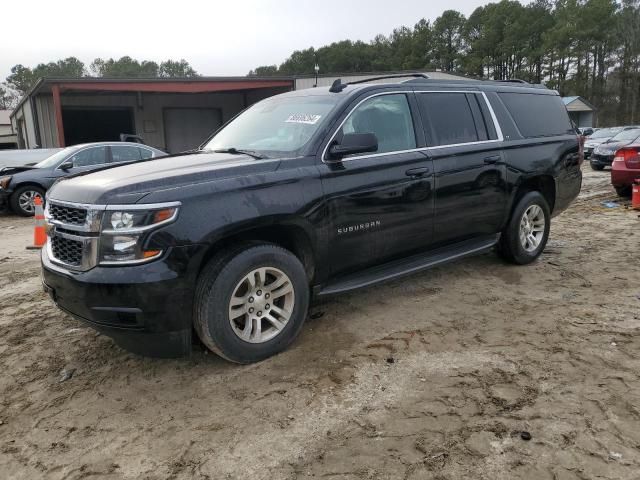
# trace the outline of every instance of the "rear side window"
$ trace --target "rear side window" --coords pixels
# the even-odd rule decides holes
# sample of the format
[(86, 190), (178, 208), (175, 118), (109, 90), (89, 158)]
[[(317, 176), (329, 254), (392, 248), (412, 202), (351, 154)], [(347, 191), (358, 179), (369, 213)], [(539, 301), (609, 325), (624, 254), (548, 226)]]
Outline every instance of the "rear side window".
[(112, 156), (112, 160), (114, 163), (132, 161), (136, 161), (141, 159), (140, 149), (138, 147), (126, 146), (112, 146), (111, 149)]
[(498, 95), (505, 105), (523, 136), (528, 138), (537, 137), (561, 135), (574, 132), (565, 106), (559, 96), (552, 95), (514, 93), (499, 93)]
[(141, 154), (141, 158), (144, 159), (149, 159), (154, 157), (154, 152), (148, 149), (144, 148), (139, 148)]
[(489, 136), (486, 125), (481, 113), (475, 94), (455, 93), (419, 93), (418, 97), (425, 126), (425, 132), (430, 146), (442, 146), (475, 142), (488, 140)]

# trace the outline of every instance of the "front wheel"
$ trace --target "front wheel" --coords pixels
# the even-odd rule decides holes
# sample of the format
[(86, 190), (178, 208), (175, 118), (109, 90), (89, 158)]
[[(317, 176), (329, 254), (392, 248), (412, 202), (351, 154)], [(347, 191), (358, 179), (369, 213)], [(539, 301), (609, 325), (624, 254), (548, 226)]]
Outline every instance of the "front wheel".
[(195, 296), (194, 327), (202, 342), (215, 353), (230, 361), (243, 364), (260, 361), (284, 350), (298, 335), (306, 318), (309, 301), (309, 287), (305, 270), (298, 258), (290, 252), (273, 244), (250, 244), (222, 254), (212, 260), (205, 268), (199, 280)]
[(537, 190), (527, 193), (520, 199), (513, 212), (511, 219), (502, 234), (498, 250), (502, 257), (512, 263), (523, 265), (533, 262), (540, 256), (546, 245), (550, 229), (550, 210), (546, 200)]
[(592, 170), (597, 171), (601, 171), (605, 169), (604, 165), (599, 164), (592, 162), (590, 162), (590, 167), (591, 165)]
[(10, 203), (12, 209), (16, 214), (27, 217), (35, 215), (35, 199), (39, 197), (44, 205), (45, 192), (42, 188), (32, 185), (29, 185), (18, 188), (11, 196)]

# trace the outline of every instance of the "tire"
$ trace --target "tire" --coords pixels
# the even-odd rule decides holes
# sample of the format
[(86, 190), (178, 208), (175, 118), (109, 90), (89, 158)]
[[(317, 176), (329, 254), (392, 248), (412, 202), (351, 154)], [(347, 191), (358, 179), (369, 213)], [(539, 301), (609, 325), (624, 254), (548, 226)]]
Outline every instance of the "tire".
[[(310, 293), (306, 272), (301, 262), (291, 252), (273, 244), (254, 243), (240, 246), (213, 258), (204, 269), (198, 281), (195, 297), (194, 327), (200, 339), (211, 351), (232, 362), (246, 364), (261, 361), (286, 349), (298, 335), (307, 316)], [(255, 287), (251, 289), (249, 277), (253, 277)], [(291, 293), (282, 293), (289, 290), (287, 285), (291, 286)]]
[(631, 187), (625, 186), (621, 187), (614, 187), (618, 196), (621, 197), (630, 197), (632, 192), (632, 191)]
[(605, 165), (595, 164), (592, 162), (590, 162), (590, 164), (591, 168), (595, 171), (600, 171), (604, 170), (604, 166)]
[[(529, 191), (517, 203), (507, 226), (503, 231), (498, 248), (498, 252), (503, 258), (511, 263), (522, 265), (528, 264), (536, 260), (544, 250), (548, 239), (550, 228), (550, 212), (548, 204), (542, 194), (536, 191)], [(538, 243), (534, 243), (526, 238), (521, 239), (521, 228), (525, 229), (525, 235), (530, 226), (534, 227), (533, 237)], [(525, 213), (530, 214), (538, 211), (537, 206), (543, 218), (535, 217), (527, 222), (524, 218)]]
[(10, 204), (12, 211), (18, 215), (26, 217), (33, 216), (35, 212), (35, 208), (32, 203), (28, 201), (27, 197), (34, 198), (33, 195), (39, 195), (43, 201), (44, 206), (45, 190), (40, 187), (32, 185), (27, 185), (17, 188), (10, 198)]

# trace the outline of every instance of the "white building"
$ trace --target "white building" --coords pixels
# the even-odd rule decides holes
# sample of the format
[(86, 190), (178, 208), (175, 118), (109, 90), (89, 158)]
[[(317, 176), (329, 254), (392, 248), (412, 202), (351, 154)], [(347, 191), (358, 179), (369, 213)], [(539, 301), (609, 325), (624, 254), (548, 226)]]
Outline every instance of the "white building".
[(11, 110), (0, 110), (0, 150), (17, 148), (17, 136), (14, 132), (12, 126), (10, 118)]

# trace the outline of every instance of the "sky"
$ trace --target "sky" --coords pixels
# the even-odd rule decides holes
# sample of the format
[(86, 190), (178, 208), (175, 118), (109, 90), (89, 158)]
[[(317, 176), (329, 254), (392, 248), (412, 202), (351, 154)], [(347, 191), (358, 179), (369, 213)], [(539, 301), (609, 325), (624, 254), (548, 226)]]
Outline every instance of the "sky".
[(10, 74), (10, 67), (19, 63), (29, 67), (71, 56), (79, 57), (87, 66), (97, 57), (118, 58), (125, 55), (159, 62), (166, 59), (186, 59), (201, 75), (220, 76), (244, 75), (257, 66), (282, 63), (294, 50), (321, 46), (344, 39), (369, 41), (379, 33), (387, 35), (397, 26), (412, 26), (423, 17), (434, 21), (445, 9), (456, 9), (467, 16), (476, 8), (489, 0), (338, 0), (262, 0), (201, 1), (189, 0), (111, 0), (107, 2), (66, 0), (30, 0), (24, 3), (16, 2), (3, 10), (12, 20), (3, 22), (0, 46), (0, 81)]

